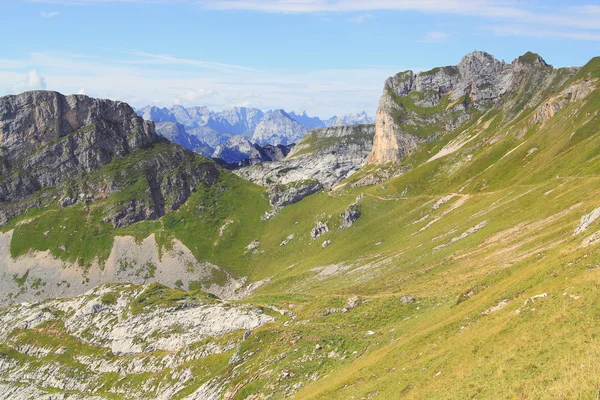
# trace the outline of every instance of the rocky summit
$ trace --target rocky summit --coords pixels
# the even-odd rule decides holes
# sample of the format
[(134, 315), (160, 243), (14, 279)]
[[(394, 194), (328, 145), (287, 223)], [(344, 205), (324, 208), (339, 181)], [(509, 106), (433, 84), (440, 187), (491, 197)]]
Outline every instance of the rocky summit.
[[(299, 130), (294, 123), (275, 124), (286, 115), (280, 110), (261, 116), (240, 109), (227, 117), (232, 131), (257, 123), (253, 133), (259, 143), (273, 142), (275, 130), (296, 146), (257, 145), (246, 133), (229, 135), (212, 154), (229, 161), (211, 160), (168, 140), (187, 141), (187, 147), (204, 146), (184, 136), (189, 128), (207, 131), (218, 118), (204, 107), (143, 110), (171, 133), (157, 135), (153, 123), (143, 120), (125, 103), (39, 91), (0, 98), (0, 147), (2, 151), (0, 251), (0, 399), (335, 399), (512, 398), (545, 399), (597, 398), (597, 325), (600, 277), (600, 57), (580, 67), (554, 68), (532, 52), (505, 63), (482, 51), (465, 55), (458, 65), (418, 72), (404, 71), (385, 81), (375, 123)], [(303, 113), (294, 115), (306, 124), (321, 125)]]
[(539, 55), (529, 52), (510, 63), (500, 62), (487, 52), (475, 51), (463, 57), (458, 65), (435, 68), (429, 71), (417, 73), (406, 71), (389, 78), (384, 84), (384, 92), (379, 101), (376, 119), (376, 133), (373, 150), (369, 158), (369, 163), (382, 164), (390, 162), (398, 162), (415, 151), (421, 143), (438, 139), (441, 135), (452, 131), (471, 118), (474, 110), (482, 111), (500, 107), (513, 110), (504, 118), (513, 118), (521, 109), (535, 106), (552, 90), (558, 88), (576, 72), (577, 68), (567, 68), (555, 69), (544, 61)]

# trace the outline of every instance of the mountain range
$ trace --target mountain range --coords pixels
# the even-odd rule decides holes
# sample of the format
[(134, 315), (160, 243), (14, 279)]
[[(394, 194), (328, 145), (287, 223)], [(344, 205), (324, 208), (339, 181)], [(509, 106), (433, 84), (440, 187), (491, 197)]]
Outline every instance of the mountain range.
[[(218, 149), (219, 155), (234, 162), (247, 152), (258, 160), (233, 171), (156, 133), (155, 126), (122, 102), (38, 90), (0, 99), (0, 400), (209, 399), (380, 399), (513, 398), (546, 399), (597, 398), (599, 365), (597, 337), (600, 267), (600, 56), (579, 67), (556, 68), (531, 51), (507, 63), (479, 50), (465, 55), (458, 64), (395, 74), (383, 83), (375, 124), (312, 128), (295, 145), (259, 146), (251, 138), (273, 139), (271, 127), (292, 114), (237, 111), (219, 123), (229, 126), (228, 144)], [(219, 119), (203, 107), (154, 112), (173, 126), (170, 137), (181, 137), (178, 125), (206, 133)], [(293, 124), (286, 122), (282, 131), (291, 138)], [(240, 132), (253, 126), (252, 135)]]
[(310, 130), (317, 128), (362, 124), (375, 122), (365, 112), (346, 115), (340, 118), (336, 116), (324, 121), (317, 117), (310, 117), (304, 112), (300, 114), (288, 113), (281, 109), (264, 112), (256, 108), (236, 107), (218, 112), (211, 111), (206, 107), (185, 107), (178, 105), (169, 108), (161, 108), (153, 106), (147, 106), (137, 110), (138, 114), (146, 120), (154, 121), (159, 134), (191, 150), (208, 157), (212, 156), (212, 152), (220, 145), (224, 145), (231, 137), (239, 135), (258, 145), (289, 145), (297, 142)]

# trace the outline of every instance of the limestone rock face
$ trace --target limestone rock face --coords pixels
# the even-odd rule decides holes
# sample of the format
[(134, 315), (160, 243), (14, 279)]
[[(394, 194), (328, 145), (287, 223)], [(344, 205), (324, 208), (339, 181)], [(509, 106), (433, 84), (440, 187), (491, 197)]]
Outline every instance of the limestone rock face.
[[(14, 96), (7, 96), (0, 98), (0, 139), (3, 163), (0, 167), (2, 174), (7, 173), (10, 167), (19, 163), (29, 171), (34, 171), (50, 162), (55, 162), (61, 173), (70, 173), (80, 170), (91, 170), (110, 161), (115, 156), (124, 155), (136, 149), (149, 145), (158, 139), (154, 129), (154, 125), (137, 116), (131, 107), (125, 103), (94, 99), (81, 95), (64, 96), (56, 92), (42, 91), (33, 91)], [(52, 185), (54, 176), (40, 173), (41, 185)]]
[[(265, 314), (260, 308), (223, 302), (213, 297), (200, 294), (195, 295), (179, 292), (177, 302), (164, 301), (160, 294), (173, 294), (168, 288), (155, 284), (140, 286), (128, 284), (111, 284), (98, 287), (74, 298), (22, 304), (0, 309), (0, 340), (3, 344), (11, 341), (9, 337), (22, 329), (36, 335), (36, 330), (53, 331), (43, 326), (60, 326), (60, 337), (98, 349), (93, 353), (79, 353), (76, 357), (77, 368), (71, 368), (43, 358), (59, 356), (74, 350), (67, 345), (51, 343), (47, 346), (14, 343), (14, 349), (26, 356), (16, 360), (0, 356), (0, 399), (96, 399), (121, 398), (143, 399), (147, 398), (167, 400), (175, 397), (182, 389), (193, 385), (196, 377), (185, 365), (219, 354), (240, 350), (242, 341), (255, 329), (276, 319)], [(138, 374), (152, 374), (161, 371), (169, 371), (169, 377), (151, 387), (144, 384), (128, 386), (124, 389), (115, 386), (110, 389), (110, 395), (94, 396), (107, 374), (122, 377)], [(196, 391), (200, 397), (187, 397), (203, 399), (221, 398), (219, 386), (209, 387), (205, 384)], [(232, 358), (230, 364), (241, 364), (248, 359)], [(48, 392), (47, 387), (58, 389), (61, 393)], [(145, 304), (145, 300), (156, 303), (150, 307)]]
[(286, 206), (297, 202), (307, 196), (315, 193), (321, 190), (323, 187), (321, 183), (315, 180), (307, 180), (303, 181), (293, 182), (289, 184), (281, 185), (274, 185), (269, 187), (268, 192), (271, 206), (278, 208)]
[(369, 158), (369, 163), (376, 164), (397, 163), (415, 151), (421, 143), (435, 139), (456, 128), (469, 119), (475, 110), (485, 111), (494, 107), (504, 106), (508, 114), (513, 117), (525, 108), (538, 104), (549, 88), (556, 87), (566, 81), (577, 70), (573, 68), (556, 70), (536, 54), (527, 53), (509, 64), (498, 60), (488, 53), (476, 51), (463, 57), (458, 65), (442, 67), (419, 73), (405, 71), (387, 79), (379, 102), (376, 118), (376, 131), (373, 148)]
[(238, 175), (260, 185), (267, 186), (275, 184), (285, 184), (312, 179), (318, 181), (326, 188), (330, 188), (342, 181), (364, 165), (373, 145), (373, 138), (375, 131), (375, 125), (356, 125), (312, 130), (302, 138), (282, 161), (257, 164), (234, 171)]
[(287, 145), (269, 145), (262, 146), (252, 143), (247, 139), (241, 135), (237, 135), (228, 140), (225, 144), (219, 145), (212, 154), (212, 158), (217, 158), (229, 164), (231, 168), (242, 167), (252, 165), (262, 162), (273, 161), (279, 161), (286, 157), (294, 146), (293, 144)]
[[(188, 198), (200, 182), (211, 184), (219, 175), (214, 163), (200, 161), (196, 155), (179, 146), (170, 144), (155, 133), (154, 124), (143, 120), (125, 103), (91, 98), (83, 95), (65, 96), (57, 92), (35, 91), (0, 98), (0, 175), (4, 176), (0, 181), (0, 224), (30, 208), (49, 203), (54, 198), (59, 198), (60, 206), (68, 206), (79, 201), (89, 202), (106, 197), (131, 185), (132, 176), (143, 175), (137, 179), (145, 180), (147, 192), (115, 206), (105, 218), (116, 227), (125, 226), (143, 219), (154, 219), (162, 216), (167, 208), (176, 209)], [(114, 160), (127, 158), (137, 151), (152, 154), (118, 168), (118, 173), (98, 172)], [(160, 155), (150, 149), (158, 146), (163, 150)], [(53, 193), (43, 189), (53, 189)]]

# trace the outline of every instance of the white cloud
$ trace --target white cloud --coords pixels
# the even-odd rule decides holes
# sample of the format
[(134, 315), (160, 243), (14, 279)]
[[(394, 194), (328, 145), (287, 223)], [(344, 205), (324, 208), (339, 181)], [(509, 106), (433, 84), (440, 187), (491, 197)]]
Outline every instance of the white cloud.
[(81, 95), (85, 95), (86, 93), (85, 88), (80, 88), (77, 92), (77, 94)]
[(43, 11), (40, 13), (43, 18), (48, 19), (55, 17), (59, 15), (59, 12), (56, 11), (46, 12)]
[(334, 12), (362, 12), (382, 10), (414, 11), (429, 13), (463, 15), (498, 19), (515, 22), (524, 22), (554, 26), (577, 27), (583, 29), (600, 29), (600, 15), (597, 11), (597, 6), (591, 5), (582, 5), (575, 7), (553, 7), (549, 6), (539, 7), (536, 11), (532, 11), (527, 2), (518, 2), (511, 0), (366, 0), (200, 0), (199, 3), (206, 8), (220, 10), (248, 10), (275, 13), (311, 13)]
[(42, 77), (35, 69), (28, 72), (25, 78), (11, 86), (12, 93), (20, 93), (26, 91), (33, 90), (46, 89), (47, 85), (44, 77)]
[(445, 42), (450, 38), (450, 34), (449, 34), (445, 32), (435, 31), (431, 31), (433, 32), (427, 32), (419, 41), (419, 42), (426, 43), (440, 43)]
[(434, 14), (450, 14), (493, 19), (509, 24), (529, 24), (554, 29), (558, 27), (582, 29), (592, 31), (600, 30), (600, 7), (596, 4), (581, 4), (574, 6), (561, 6), (549, 4), (537, 5), (538, 1), (495, 0), (339, 0), (25, 0), (30, 2), (52, 4), (82, 5), (116, 3), (140, 3), (144, 4), (171, 3), (198, 5), (206, 9), (223, 10), (245, 10), (274, 13), (309, 13), (368, 12), (388, 10), (424, 12)]
[[(144, 4), (171, 3), (186, 4), (216, 10), (244, 10), (273, 13), (329, 13), (350, 12), (365, 13), (384, 10), (413, 11), (434, 14), (450, 14), (492, 19), (508, 24), (525, 24), (550, 30), (561, 28), (572, 28), (586, 30), (581, 36), (597, 33), (600, 28), (600, 8), (594, 0), (589, 4), (580, 4), (571, 6), (544, 4), (536, 0), (367, 0), (202, 0), (25, 0), (30, 2), (52, 4), (84, 5), (112, 3), (140, 3)], [(351, 19), (361, 22), (365, 20), (359, 16)], [(579, 36), (574, 34), (574, 39)]]
[(42, 78), (35, 70), (25, 76), (12, 72), (0, 70), (0, 95), (45, 87), (45, 81), (51, 89), (66, 93), (76, 93), (85, 87), (85, 93), (104, 98), (121, 100), (138, 107), (150, 104), (161, 106), (170, 106), (177, 102), (186, 105), (206, 105), (215, 110), (227, 108), (236, 105), (250, 105), (263, 109), (306, 109), (309, 114), (327, 118), (334, 114), (342, 115), (352, 111), (364, 110), (374, 114), (385, 79), (398, 71), (407, 69), (408, 65), (364, 66), (353, 69), (325, 70), (308, 72), (236, 70), (232, 73), (225, 74), (217, 69), (197, 70), (194, 65), (183, 68), (178, 64), (147, 64), (142, 62), (147, 59), (139, 55), (140, 63), (123, 64), (119, 59), (107, 60), (79, 55), (44, 53), (34, 53), (27, 59), (14, 61), (45, 72)]
[(204, 104), (211, 100), (209, 99), (216, 94), (215, 91), (208, 89), (199, 89), (195, 89), (186, 91), (175, 98), (175, 104)]
[(516, 36), (521, 37), (526, 36), (530, 37), (543, 38), (568, 39), (586, 41), (600, 41), (600, 33), (576, 30), (577, 31), (570, 31), (558, 29), (545, 29), (528, 26), (514, 25), (503, 25), (501, 26), (484, 26), (483, 28), (494, 32), (498, 36)]
[(349, 18), (349, 21), (357, 23), (361, 23), (365, 21), (370, 19), (374, 19), (375, 17), (374, 15), (370, 14), (366, 13), (368, 14), (362, 14), (352, 18)]

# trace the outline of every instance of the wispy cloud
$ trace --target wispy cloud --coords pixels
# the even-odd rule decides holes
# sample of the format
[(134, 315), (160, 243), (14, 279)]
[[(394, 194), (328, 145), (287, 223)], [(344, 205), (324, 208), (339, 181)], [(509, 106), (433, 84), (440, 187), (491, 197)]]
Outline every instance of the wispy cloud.
[(23, 1), (48, 4), (85, 5), (115, 3), (140, 3), (144, 4), (175, 3), (192, 5), (215, 10), (246, 10), (273, 13), (303, 13), (354, 12), (365, 13), (386, 10), (411, 11), (440, 14), (451, 14), (493, 19), (508, 23), (525, 23), (554, 29), (558, 27), (595, 31), (600, 29), (600, 7), (596, 4), (581, 4), (567, 7), (551, 5), (537, 6), (534, 1), (495, 0), (334, 0), (21, 0)]
[(425, 33), (421, 39), (419, 39), (419, 42), (424, 43), (439, 43), (446, 42), (450, 38), (450, 34), (445, 32), (437, 31), (433, 31)]
[(481, 28), (494, 32), (498, 36), (508, 36), (545, 38), (564, 39), (587, 41), (600, 41), (600, 32), (594, 32), (575, 30), (547, 29), (521, 25), (499, 25), (497, 26), (485, 26)]
[(133, 50), (128, 53), (131, 55), (142, 57), (138, 59), (129, 61), (124, 61), (122, 63), (143, 64), (181, 65), (218, 70), (222, 72), (260, 72), (259, 70), (244, 66), (200, 60), (180, 58), (165, 54), (156, 54)]
[(385, 10), (414, 11), (427, 13), (450, 14), (499, 19), (514, 22), (526, 22), (553, 26), (576, 27), (583, 29), (600, 29), (600, 14), (596, 5), (583, 5), (571, 7), (538, 7), (536, 11), (532, 11), (527, 2), (518, 2), (511, 0), (374, 0), (367, 1), (360, 0), (199, 0), (199, 4), (206, 8), (221, 10), (249, 10), (274, 13), (358, 12)]
[[(205, 65), (206, 61), (190, 60), (164, 55), (153, 57), (147, 53), (134, 51), (126, 53), (132, 59), (123, 61), (122, 54), (115, 52), (113, 59), (101, 59), (96, 56), (87, 56), (80, 54), (32, 53), (28, 58), (21, 60), (3, 60), (6, 65), (23, 65), (23, 71), (0, 71), (0, 95), (34, 89), (46, 88), (66, 93), (84, 92), (96, 96), (124, 101), (138, 107), (150, 104), (168, 106), (177, 103), (188, 105), (206, 105), (216, 110), (238, 105), (247, 105), (265, 109), (307, 110), (309, 114), (327, 117), (364, 109), (370, 113), (374, 113), (383, 83), (387, 77), (410, 66), (404, 65), (363, 66), (345, 69), (331, 69), (301, 72), (295, 71), (260, 71), (240, 66), (230, 66), (232, 73), (224, 75), (222, 70), (211, 65), (220, 63), (208, 63), (211, 67), (198, 70), (197, 65)], [(43, 70), (43, 76), (37, 72)]]
[(375, 17), (374, 15), (367, 13), (363, 14), (361, 14), (357, 16), (350, 18), (349, 19), (350, 22), (359, 23), (361, 23), (365, 21), (370, 19), (374, 19)]
[(42, 18), (49, 19), (55, 17), (59, 15), (59, 12), (55, 11), (48, 12), (42, 11), (40, 14)]

